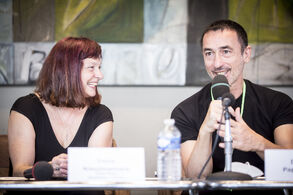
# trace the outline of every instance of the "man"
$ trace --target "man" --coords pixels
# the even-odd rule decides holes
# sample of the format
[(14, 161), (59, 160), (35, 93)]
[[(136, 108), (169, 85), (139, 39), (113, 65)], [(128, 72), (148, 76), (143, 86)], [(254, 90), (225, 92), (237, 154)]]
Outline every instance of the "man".
[[(248, 162), (264, 171), (264, 149), (277, 149), (293, 148), (293, 103), (291, 98), (284, 94), (255, 84), (243, 78), (243, 73), (244, 65), (249, 62), (251, 54), (251, 48), (248, 44), (247, 34), (241, 25), (231, 20), (221, 20), (213, 23), (204, 31), (201, 41), (202, 52), (206, 69), (209, 75), (212, 79), (217, 75), (224, 75), (227, 79), (230, 86), (230, 93), (235, 97), (236, 101), (233, 107), (229, 107), (229, 111), (232, 117), (230, 121), (231, 125), (231, 133), (233, 140), (233, 154), (232, 161)], [(223, 109), (221, 100), (212, 100), (211, 88), (211, 84), (207, 84), (197, 93), (180, 103), (173, 111), (171, 117), (175, 119), (176, 125), (180, 130), (182, 135), (181, 146), (182, 163), (186, 176), (190, 178), (197, 178), (201, 170), (211, 153), (212, 149), (213, 141), (220, 123), (224, 123), (224, 119), (221, 119)], [(208, 163), (202, 174), (201, 178), (204, 178), (214, 172), (223, 171), (225, 166), (224, 151), (224, 143), (215, 143), (218, 145), (211, 159)], [(221, 125), (218, 135), (224, 138), (225, 125)]]

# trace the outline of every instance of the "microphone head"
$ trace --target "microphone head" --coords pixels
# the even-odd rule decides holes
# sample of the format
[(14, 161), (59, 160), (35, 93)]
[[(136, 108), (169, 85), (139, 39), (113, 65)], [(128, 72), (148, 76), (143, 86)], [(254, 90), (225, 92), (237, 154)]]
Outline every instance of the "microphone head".
[(40, 162), (35, 163), (32, 169), (32, 174), (35, 179), (38, 180), (42, 181), (49, 180), (52, 178), (53, 173), (53, 169), (52, 165), (47, 162), (43, 161), (38, 161)]
[(230, 93), (225, 93), (222, 97), (222, 105), (225, 107), (233, 106), (235, 102), (235, 100), (234, 96)]
[(217, 75), (217, 77), (216, 75), (212, 81), (212, 85), (211, 88), (214, 99), (222, 99), (220, 98), (224, 95), (222, 94), (229, 93), (230, 91), (229, 86), (227, 78), (223, 75)]

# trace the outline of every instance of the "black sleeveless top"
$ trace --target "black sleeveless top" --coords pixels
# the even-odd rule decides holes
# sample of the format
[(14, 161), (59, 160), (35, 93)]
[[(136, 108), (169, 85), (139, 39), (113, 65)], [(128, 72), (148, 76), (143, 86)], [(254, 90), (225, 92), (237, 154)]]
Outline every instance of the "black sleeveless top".
[[(50, 161), (53, 157), (62, 153), (67, 153), (67, 148), (63, 148), (59, 143), (54, 133), (47, 113), (43, 105), (35, 94), (29, 94), (29, 95), (19, 98), (13, 105), (11, 109), (22, 114), (28, 118), (31, 122), (34, 128), (36, 136), (35, 143), (35, 162), (42, 161)], [(112, 112), (104, 105), (101, 104), (95, 107), (89, 107), (85, 113), (79, 128), (73, 140), (68, 147), (87, 147), (89, 139), (96, 128), (101, 124), (108, 121), (113, 121)]]
[[(43, 105), (35, 94), (30, 94), (16, 100), (11, 109), (12, 110), (22, 114), (30, 120), (34, 128), (36, 136), (35, 141), (35, 162), (42, 161), (51, 161), (53, 157), (62, 153), (67, 153), (67, 148), (70, 147), (88, 147), (88, 142), (92, 134), (97, 127), (104, 122), (113, 121), (113, 117), (110, 109), (105, 106), (101, 104), (95, 107), (89, 107), (85, 113), (81, 123), (77, 132), (73, 140), (68, 147), (64, 149), (59, 143), (54, 133), (47, 113)], [(38, 194), (42, 193), (44, 195), (48, 194), (65, 195), (79, 194), (80, 195), (93, 195), (104, 194), (104, 191), (60, 191), (40, 191), (26, 191), (28, 192), (20, 191), (7, 191), (6, 195), (23, 194)], [(11, 161), (10, 164), (10, 168), (9, 173), (11, 177), (13, 171)]]

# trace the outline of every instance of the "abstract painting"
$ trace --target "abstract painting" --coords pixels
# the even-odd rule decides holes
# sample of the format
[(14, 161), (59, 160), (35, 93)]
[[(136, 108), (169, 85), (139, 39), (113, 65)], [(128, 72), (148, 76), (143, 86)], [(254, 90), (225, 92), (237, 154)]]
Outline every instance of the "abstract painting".
[(81, 36), (90, 38), (101, 44), (103, 53), (102, 70), (104, 77), (101, 85), (128, 86), (201, 86), (211, 81), (206, 72), (202, 56), (200, 43), (201, 35), (205, 27), (212, 22), (219, 19), (232, 19), (244, 26), (248, 33), (249, 43), (252, 47), (252, 54), (250, 62), (246, 64), (244, 73), (246, 78), (256, 83), (269, 86), (288, 85), (293, 85), (293, 59), (292, 55), (293, 49), (293, 0), (269, 0), (263, 1), (253, 0), (142, 0), (27, 0), (1, 0), (0, 5), (0, 74), (0, 85), (34, 85), (44, 61), (56, 41), (68, 36)]

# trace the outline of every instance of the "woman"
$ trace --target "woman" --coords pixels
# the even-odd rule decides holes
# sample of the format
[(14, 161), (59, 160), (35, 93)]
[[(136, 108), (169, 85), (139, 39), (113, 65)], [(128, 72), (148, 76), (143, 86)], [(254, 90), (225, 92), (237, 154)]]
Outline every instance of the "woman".
[(31, 168), (33, 164), (39, 161), (48, 161), (52, 166), (54, 170), (53, 176), (60, 177), (67, 177), (67, 148), (76, 146), (81, 147), (110, 147), (112, 144), (112, 137), (113, 119), (111, 111), (104, 105), (100, 104), (100, 96), (97, 90), (98, 82), (103, 79), (103, 75), (100, 70), (101, 66), (101, 47), (94, 41), (84, 38), (79, 38), (70, 37), (62, 39), (54, 46), (46, 59), (40, 72), (35, 91), (35, 93), (19, 98), (12, 107), (9, 119), (8, 129), (9, 149), (10, 156), (13, 167), (13, 176), (23, 176), (24, 170)]

